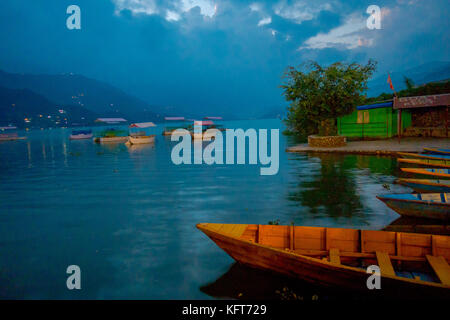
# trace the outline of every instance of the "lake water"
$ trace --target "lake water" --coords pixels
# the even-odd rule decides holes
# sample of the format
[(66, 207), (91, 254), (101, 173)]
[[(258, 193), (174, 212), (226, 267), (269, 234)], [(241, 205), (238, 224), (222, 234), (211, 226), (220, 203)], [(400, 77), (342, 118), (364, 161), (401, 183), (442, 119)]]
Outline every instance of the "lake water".
[[(233, 264), (233, 260), (195, 227), (198, 222), (248, 223), (263, 224), (276, 220), (283, 224), (380, 229), (400, 217), (375, 198), (375, 194), (408, 191), (403, 187), (392, 184), (398, 171), (395, 159), (384, 157), (321, 154), (313, 155), (285, 153), (285, 148), (296, 142), (280, 134), (280, 167), (277, 175), (263, 177), (259, 173), (260, 165), (173, 165), (170, 156), (174, 142), (158, 133), (154, 145), (130, 148), (124, 145), (98, 145), (90, 141), (69, 141), (70, 129), (26, 131), (27, 140), (0, 143), (0, 298), (81, 299), (189, 299), (273, 297), (275, 289), (281, 289), (290, 280)], [(284, 128), (279, 120), (224, 122), (228, 128)], [(81, 290), (69, 291), (66, 286), (66, 267), (74, 264), (81, 267)], [(311, 293), (317, 289), (297, 282), (296, 287)], [(391, 192), (384, 189), (382, 184), (390, 184)]]

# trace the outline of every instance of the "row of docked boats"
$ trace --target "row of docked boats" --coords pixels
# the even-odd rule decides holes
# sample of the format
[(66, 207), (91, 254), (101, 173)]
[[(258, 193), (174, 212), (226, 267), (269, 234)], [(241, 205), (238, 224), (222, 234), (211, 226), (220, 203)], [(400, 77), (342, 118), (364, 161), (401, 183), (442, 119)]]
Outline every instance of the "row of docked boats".
[[(147, 133), (146, 129), (156, 127), (155, 123), (149, 122), (143, 123), (133, 123), (128, 126), (128, 131), (114, 127), (109, 127), (97, 133), (95, 137), (91, 129), (85, 130), (73, 130), (69, 138), (72, 140), (78, 140), (93, 139), (97, 143), (124, 143), (132, 145), (137, 144), (147, 144), (154, 143), (156, 135)], [(121, 124), (127, 121), (122, 118), (101, 118), (96, 121), (101, 122), (111, 125)]]
[[(312, 283), (347, 291), (371, 294), (379, 293), (384, 297), (399, 298), (429, 298), (450, 299), (450, 236), (430, 234), (335, 228), (296, 226), (200, 223), (196, 226), (236, 261), (248, 266), (268, 270)], [(449, 181), (441, 178), (450, 178), (449, 168), (428, 168), (424, 167), (411, 172), (428, 177), (439, 177), (439, 180), (425, 179), (401, 179), (397, 181), (420, 193), (383, 195), (377, 197), (401, 215), (424, 217), (445, 220), (450, 219), (450, 206)], [(426, 149), (424, 154), (401, 154), (404, 159), (420, 160), (417, 164), (427, 166), (429, 160), (434, 161), (433, 165), (446, 164), (450, 149)], [(381, 290), (369, 290), (368, 285), (368, 266), (379, 266)]]
[[(183, 117), (165, 117), (166, 123), (176, 123), (179, 125), (169, 125), (165, 127), (162, 134), (166, 136), (173, 135), (184, 135), (189, 134), (195, 139), (201, 139), (207, 141), (213, 139), (217, 131), (226, 131), (222, 124), (218, 123), (218, 122), (222, 121), (222, 117), (216, 117), (209, 116), (205, 117), (201, 121), (190, 119), (186, 119)], [(182, 131), (176, 129), (184, 129)]]
[(412, 168), (408, 167), (401, 168), (401, 171), (419, 176), (412, 178), (400, 178), (395, 182), (409, 187), (413, 189), (414, 193), (410, 194), (396, 194), (380, 195), (376, 197), (384, 202), (387, 206), (403, 216), (407, 216), (441, 220), (447, 221), (450, 220), (450, 179), (450, 168), (450, 149), (424, 148), (424, 153), (408, 153), (400, 152), (398, 162), (402, 164), (406, 163), (418, 165), (423, 167)]

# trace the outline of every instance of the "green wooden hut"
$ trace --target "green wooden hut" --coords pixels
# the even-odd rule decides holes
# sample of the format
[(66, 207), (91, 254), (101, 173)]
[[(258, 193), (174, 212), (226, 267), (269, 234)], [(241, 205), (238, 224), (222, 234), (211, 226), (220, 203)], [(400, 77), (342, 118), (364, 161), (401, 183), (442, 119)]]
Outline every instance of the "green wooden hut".
[[(390, 138), (397, 135), (397, 110), (394, 110), (392, 101), (388, 102), (378, 103), (370, 105), (358, 106), (354, 112), (350, 114), (337, 119), (338, 134), (344, 136), (351, 138)], [(404, 111), (402, 115), (402, 128), (404, 129), (411, 126), (411, 114)]]

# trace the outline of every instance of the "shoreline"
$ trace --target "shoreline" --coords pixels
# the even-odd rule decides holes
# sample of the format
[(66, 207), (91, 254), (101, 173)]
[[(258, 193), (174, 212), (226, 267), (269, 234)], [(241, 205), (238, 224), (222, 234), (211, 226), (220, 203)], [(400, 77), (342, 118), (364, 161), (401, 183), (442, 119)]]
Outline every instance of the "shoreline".
[(403, 152), (418, 153), (422, 152), (424, 147), (445, 148), (450, 148), (450, 139), (446, 138), (426, 138), (408, 137), (406, 138), (401, 138), (400, 141), (396, 138), (380, 140), (369, 140), (353, 141), (347, 142), (347, 146), (326, 148), (322, 147), (311, 147), (306, 143), (293, 146), (285, 149), (286, 152), (293, 153), (330, 153), (353, 154), (369, 155), (390, 156), (397, 156), (399, 152)]

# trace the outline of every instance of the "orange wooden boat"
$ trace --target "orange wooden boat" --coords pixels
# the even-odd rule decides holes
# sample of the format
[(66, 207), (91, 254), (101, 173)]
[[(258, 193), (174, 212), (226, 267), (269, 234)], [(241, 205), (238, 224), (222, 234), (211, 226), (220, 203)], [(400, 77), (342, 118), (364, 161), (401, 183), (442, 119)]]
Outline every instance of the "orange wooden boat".
[[(235, 260), (248, 266), (265, 269), (324, 286), (338, 287), (342, 290), (353, 290), (368, 293), (378, 291), (381, 295), (401, 297), (429, 297), (450, 298), (450, 240), (449, 236), (335, 228), (290, 226), (265, 225), (226, 224), (200, 223), (196, 227), (202, 231)], [(370, 265), (378, 265), (381, 272), (381, 290), (368, 290), (367, 285), (368, 274), (365, 269)]]
[(450, 169), (444, 168), (401, 168), (402, 171), (405, 172), (413, 173), (426, 176), (431, 176), (445, 178), (450, 178)]
[(443, 160), (423, 159), (412, 159), (406, 158), (408, 159), (402, 158), (398, 158), (397, 161), (399, 162), (412, 164), (421, 165), (429, 167), (433, 167), (450, 168), (450, 161), (448, 160)]

